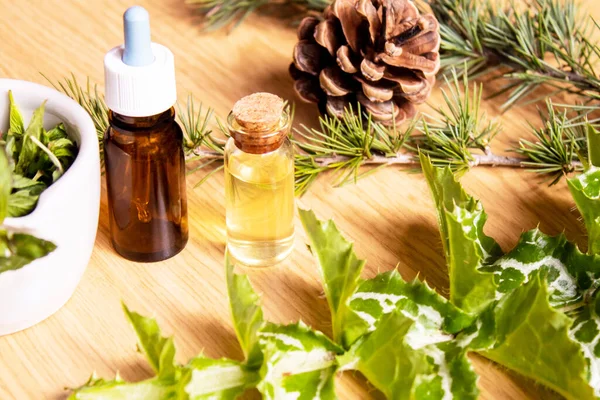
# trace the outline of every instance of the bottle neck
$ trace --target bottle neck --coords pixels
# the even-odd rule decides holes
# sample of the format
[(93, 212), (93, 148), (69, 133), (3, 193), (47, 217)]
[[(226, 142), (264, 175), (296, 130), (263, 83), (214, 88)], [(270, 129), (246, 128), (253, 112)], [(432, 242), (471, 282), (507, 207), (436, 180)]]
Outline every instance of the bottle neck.
[(291, 122), (288, 114), (284, 112), (278, 124), (270, 129), (267, 130), (257, 131), (243, 129), (235, 120), (231, 112), (228, 118), (228, 128), (230, 135), (233, 139), (236, 147), (244, 152), (252, 154), (262, 154), (269, 153), (278, 149), (283, 144), (289, 133)]
[(175, 111), (173, 107), (159, 114), (142, 117), (136, 117), (126, 116), (109, 110), (109, 121), (111, 125), (115, 125), (122, 128), (130, 130), (150, 130), (160, 125), (172, 122), (175, 118)]

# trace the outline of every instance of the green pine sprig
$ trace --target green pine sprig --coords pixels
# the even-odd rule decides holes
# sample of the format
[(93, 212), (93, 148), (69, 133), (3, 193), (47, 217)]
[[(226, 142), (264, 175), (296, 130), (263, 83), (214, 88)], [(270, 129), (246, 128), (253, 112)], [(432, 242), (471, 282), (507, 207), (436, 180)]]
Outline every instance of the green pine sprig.
[[(303, 195), (318, 176), (327, 171), (333, 171), (337, 174), (335, 185), (340, 186), (350, 182), (355, 182), (375, 171), (373, 170), (360, 174), (360, 168), (367, 164), (378, 164), (383, 168), (389, 163), (391, 158), (400, 156), (399, 152), (414, 129), (416, 124), (416, 120), (403, 128), (387, 127), (372, 120), (370, 114), (363, 113), (359, 105), (355, 112), (352, 107), (345, 110), (344, 116), (340, 118), (325, 116), (319, 118), (319, 128), (310, 128), (304, 125), (299, 129), (295, 129), (293, 142), (300, 151), (296, 156), (296, 195)], [(407, 158), (407, 162), (413, 163)]]
[(536, 89), (545, 86), (554, 89), (553, 94), (565, 92), (580, 96), (584, 102), (600, 99), (600, 78), (595, 67), (600, 51), (600, 47), (593, 38), (600, 33), (599, 25), (584, 14), (573, 0), (536, 0), (522, 4), (512, 0), (508, 5), (498, 0), (473, 1), (469, 0), (425, 0), (427, 4), (440, 23), (441, 45), (440, 50), (441, 62), (447, 73), (450, 67), (457, 68), (459, 75), (468, 72), (472, 76), (483, 75), (501, 70), (498, 76), (508, 82), (496, 95), (507, 93), (508, 97), (504, 105), (505, 110), (526, 97), (533, 101), (540, 99), (534, 96)]
[[(459, 78), (457, 71), (453, 69), (450, 78), (445, 76), (446, 86), (441, 90), (444, 101), (444, 106), (432, 106), (433, 114), (426, 113), (421, 124), (421, 134), (412, 136), (407, 147), (417, 154), (419, 150), (424, 154), (430, 157), (435, 166), (441, 166), (450, 165), (456, 172), (461, 173), (466, 171), (472, 166), (488, 160), (476, 156), (478, 150), (486, 157), (492, 160), (495, 156), (490, 151), (490, 142), (501, 130), (500, 124), (489, 120), (485, 112), (481, 110), (482, 90), (482, 84), (469, 84), (468, 74), (462, 74), (462, 78)], [(496, 162), (500, 163), (500, 157)]]
[(600, 119), (594, 118), (600, 111), (600, 106), (585, 106), (555, 105), (550, 99), (546, 103), (546, 110), (540, 109), (539, 114), (543, 125), (538, 128), (530, 124), (534, 140), (520, 139), (517, 147), (512, 150), (528, 159), (522, 163), (524, 167), (547, 176), (551, 179), (551, 185), (556, 183), (564, 176), (576, 172), (580, 172), (584, 169), (581, 161), (588, 152), (586, 135), (589, 128), (597, 126)]
[(97, 85), (92, 85), (88, 76), (85, 87), (81, 86), (73, 74), (69, 77), (65, 77), (62, 81), (54, 82), (42, 74), (43, 77), (56, 89), (62, 92), (73, 99), (85, 109), (92, 119), (96, 128), (96, 132), (100, 145), (100, 153), (101, 165), (103, 166), (104, 162), (102, 141), (105, 133), (108, 127), (108, 108), (105, 103), (104, 98), (98, 91)]
[(213, 31), (225, 28), (234, 29), (242, 23), (248, 16), (257, 11), (277, 11), (281, 14), (288, 14), (292, 20), (296, 17), (312, 12), (321, 12), (330, 4), (330, 0), (186, 0), (186, 3), (202, 16), (202, 25), (205, 30), (209, 31)]

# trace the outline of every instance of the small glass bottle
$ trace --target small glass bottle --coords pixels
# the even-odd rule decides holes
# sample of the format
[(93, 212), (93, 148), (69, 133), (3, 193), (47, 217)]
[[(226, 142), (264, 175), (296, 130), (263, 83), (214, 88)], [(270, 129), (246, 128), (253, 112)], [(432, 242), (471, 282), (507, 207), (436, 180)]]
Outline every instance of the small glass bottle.
[(242, 264), (251, 267), (265, 267), (274, 265), (285, 259), (293, 251), (294, 233), (294, 162), (293, 148), (288, 136), (291, 122), (282, 99), (269, 93), (256, 93), (238, 100), (228, 118), (228, 128), (231, 136), (225, 147), (225, 178), (227, 245), (228, 250), (233, 257)]
[(182, 130), (175, 120), (176, 89), (173, 54), (165, 47), (151, 42), (148, 12), (140, 6), (128, 8), (124, 15), (125, 44), (109, 51), (105, 57), (106, 103), (109, 109), (109, 125), (104, 138), (104, 150), (111, 238), (115, 250), (124, 257), (133, 261), (148, 262), (159, 261), (172, 257), (184, 248), (188, 239), (186, 188)]

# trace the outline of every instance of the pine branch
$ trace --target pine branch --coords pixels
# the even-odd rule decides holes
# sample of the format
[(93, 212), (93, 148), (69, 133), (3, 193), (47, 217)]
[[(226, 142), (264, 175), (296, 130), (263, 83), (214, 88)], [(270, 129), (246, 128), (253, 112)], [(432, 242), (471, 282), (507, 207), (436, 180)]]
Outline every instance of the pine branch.
[(399, 152), (408, 137), (415, 128), (416, 121), (401, 130), (394, 127), (389, 128), (379, 123), (372, 121), (370, 114), (363, 113), (359, 107), (356, 112), (351, 107), (345, 110), (344, 118), (339, 118), (327, 116), (320, 117), (320, 129), (310, 129), (302, 124), (301, 129), (296, 129), (293, 142), (302, 153), (296, 155), (296, 195), (303, 195), (318, 176), (327, 171), (334, 171), (337, 175), (334, 185), (339, 186), (351, 182), (355, 182), (373, 172), (359, 173), (361, 166), (367, 163), (373, 164), (373, 157), (377, 155), (387, 157), (400, 157)]
[[(600, 113), (600, 106), (556, 106), (548, 99), (545, 112), (539, 111), (542, 125), (539, 129), (531, 126), (535, 141), (520, 139), (518, 147), (512, 150), (526, 157), (527, 161), (522, 165), (535, 172), (548, 175), (552, 180), (551, 185), (556, 183), (564, 176), (574, 172), (579, 172), (583, 170), (583, 166), (580, 160), (582, 155), (587, 154), (587, 144), (586, 133), (589, 126), (595, 126), (600, 120), (590, 118), (596, 114)], [(568, 116), (574, 112), (576, 116)]]
[(422, 134), (411, 137), (407, 147), (416, 154), (419, 150), (429, 156), (434, 164), (439, 166), (450, 165), (459, 173), (464, 172), (474, 165), (475, 160), (473, 151), (477, 150), (491, 155), (489, 145), (493, 138), (500, 132), (501, 128), (499, 124), (488, 120), (485, 112), (481, 111), (482, 85), (474, 84), (470, 94), (470, 85), (467, 73), (462, 73), (462, 89), (457, 71), (453, 68), (449, 78), (444, 76), (446, 87), (441, 89), (446, 108), (440, 107), (432, 107), (434, 114), (425, 114), (421, 129)]
[[(564, 175), (583, 168), (576, 155), (586, 152), (585, 130), (588, 124), (598, 124), (600, 120), (591, 118), (600, 113), (600, 106), (568, 106), (548, 104), (547, 112), (540, 112), (543, 124), (541, 128), (530, 127), (535, 140), (521, 139), (515, 151), (522, 157), (499, 156), (491, 152), (490, 143), (501, 128), (497, 123), (490, 121), (480, 109), (481, 85), (471, 85), (467, 76), (453, 72), (442, 90), (445, 106), (435, 107), (421, 119), (401, 127), (387, 127), (374, 121), (359, 109), (348, 108), (343, 118), (325, 116), (319, 117), (319, 127), (311, 129), (303, 125), (294, 130), (292, 140), (297, 148), (295, 159), (296, 194), (304, 194), (315, 180), (328, 170), (335, 174), (334, 182), (337, 186), (354, 182), (383, 168), (394, 165), (418, 166), (417, 150), (427, 153), (436, 165), (448, 165), (461, 173), (477, 166), (525, 167), (550, 176), (554, 183)], [(223, 168), (224, 148), (228, 134), (225, 126), (216, 118), (217, 132), (212, 130), (214, 114), (211, 108), (204, 110), (201, 103), (197, 109), (193, 100), (190, 96), (185, 107), (178, 107), (178, 117), (184, 132), (184, 147), (189, 174), (195, 174), (202, 170), (206, 173), (196, 186), (200, 185)], [(108, 124), (108, 111), (101, 95), (88, 84), (87, 89), (80, 87), (74, 78), (68, 78), (56, 86), (83, 105), (92, 117), (101, 141)], [(369, 167), (364, 172), (361, 167)]]
[(257, 11), (262, 11), (268, 8), (286, 13), (292, 17), (301, 17), (310, 12), (315, 11), (319, 12), (323, 10), (330, 4), (330, 0), (187, 0), (186, 3), (193, 7), (203, 18), (202, 24), (205, 30), (212, 31), (227, 27), (234, 29), (246, 19), (251, 14)]
[(500, 0), (425, 0), (439, 21), (442, 40), (440, 51), (442, 67), (456, 67), (460, 75), (467, 72), (474, 76), (490, 73), (501, 67), (509, 70), (500, 75), (509, 82), (498, 94), (509, 93), (503, 108), (508, 108), (533, 93), (540, 86), (545, 85), (555, 89), (555, 93), (564, 92), (582, 96), (584, 101), (600, 99), (600, 78), (594, 66), (600, 55), (600, 47), (591, 37), (600, 33), (598, 25), (580, 11), (573, 0), (538, 0), (525, 4), (513, 2), (506, 6)]

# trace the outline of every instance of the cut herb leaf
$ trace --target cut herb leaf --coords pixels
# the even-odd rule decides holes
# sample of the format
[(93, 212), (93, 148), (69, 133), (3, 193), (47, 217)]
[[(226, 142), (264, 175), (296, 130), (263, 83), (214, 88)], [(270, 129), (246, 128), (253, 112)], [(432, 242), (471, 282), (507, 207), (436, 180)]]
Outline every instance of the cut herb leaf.
[(346, 330), (352, 331), (354, 340), (363, 335), (376, 329), (379, 322), (383, 316), (399, 309), (404, 316), (415, 321), (419, 332), (413, 338), (427, 344), (449, 341), (451, 335), (459, 332), (473, 323), (473, 318), (457, 308), (431, 289), (426, 284), (416, 280), (410, 283), (403, 280), (399, 273), (395, 270), (383, 273), (372, 279), (363, 281), (349, 300), (349, 307), (363, 324), (357, 322), (353, 325), (347, 324)]
[(434, 167), (427, 156), (420, 154), (423, 172), (429, 184), (436, 205), (441, 236), (447, 262), (450, 279), (450, 301), (458, 307), (469, 313), (476, 313), (482, 311), (489, 303), (495, 299), (496, 286), (493, 275), (480, 272), (479, 268), (486, 262), (492, 262), (503, 253), (498, 244), (482, 232), (487, 217), (480, 202), (475, 200), (464, 191), (449, 167), (443, 169)]
[(8, 91), (9, 103), (9, 128), (7, 134), (10, 136), (22, 136), (25, 132), (24, 122), (22, 115), (17, 106), (14, 100), (14, 97), (11, 90)]
[[(485, 216), (479, 203), (469, 196), (465, 197), (462, 189), (447, 170), (433, 170), (425, 157), (421, 158), (435, 199), (453, 199), (440, 209), (440, 230), (448, 232), (447, 240), (450, 250), (447, 255), (449, 268), (456, 272), (450, 274), (451, 291), (469, 275), (473, 287), (485, 285), (486, 291), (468, 293), (471, 301), (465, 303), (465, 297), (451, 296), (451, 302), (471, 313), (478, 301), (487, 306), (474, 311), (481, 312), (475, 324), (457, 336), (457, 340), (497, 362), (537, 381), (571, 399), (588, 399), (600, 395), (600, 373), (596, 371), (600, 362), (591, 347), (600, 341), (600, 332), (595, 327), (595, 315), (592, 311), (590, 300), (595, 298), (600, 281), (600, 257), (582, 254), (576, 246), (568, 242), (563, 235), (551, 237), (536, 230), (524, 233), (515, 249), (500, 257), (488, 257), (485, 244), (493, 242), (482, 233)], [(467, 257), (463, 254), (462, 259), (475, 261), (453, 263), (453, 256), (460, 253), (452, 251), (453, 246), (459, 250), (470, 249)], [(589, 206), (592, 213), (599, 212), (600, 204), (591, 202)], [(572, 327), (573, 321), (569, 315), (576, 315), (582, 320)], [(473, 204), (480, 212), (479, 216), (472, 217)], [(450, 223), (456, 223), (457, 230), (453, 233)]]
[(33, 190), (37, 184), (31, 184), (25, 179), (17, 175), (15, 179), (13, 179), (4, 146), (0, 146), (0, 273), (12, 270), (17, 270), (25, 266), (34, 260), (45, 256), (56, 249), (56, 246), (51, 242), (40, 239), (28, 234), (11, 232), (2, 227), (4, 221), (7, 216), (13, 216), (15, 205), (28, 201), (29, 197), (22, 197), (21, 200), (15, 201), (16, 193), (22, 193), (25, 189), (15, 193), (11, 194), (12, 188), (15, 184), (20, 187), (27, 188), (32, 188), (27, 190)]
[(175, 371), (175, 365), (174, 361), (175, 353), (175, 349), (173, 339), (162, 337), (160, 329), (155, 319), (144, 317), (137, 313), (129, 310), (125, 304), (122, 304), (124, 311), (138, 338), (138, 348), (145, 354), (148, 361), (153, 369), (159, 377), (173, 378)]
[(19, 217), (27, 215), (34, 209), (42, 192), (47, 188), (45, 184), (38, 185), (19, 190), (15, 190), (9, 197), (8, 206), (8, 215), (11, 217)]
[(249, 366), (260, 366), (262, 362), (262, 355), (258, 343), (258, 332), (264, 323), (262, 309), (260, 306), (260, 298), (254, 291), (247, 276), (234, 273), (234, 266), (231, 262), (228, 252), (226, 252), (225, 259), (228, 294), (233, 321), (238, 340), (241, 346)]
[(592, 256), (583, 254), (575, 245), (569, 242), (563, 234), (554, 237), (544, 234), (538, 228), (523, 234), (515, 248), (492, 264), (483, 266), (480, 270), (496, 274), (495, 280), (498, 284), (496, 297), (499, 298), (524, 284), (528, 282), (530, 278), (541, 273), (548, 285), (550, 305), (558, 309), (571, 309), (580, 305), (596, 290), (596, 283), (600, 276), (600, 256)]
[(344, 351), (332, 342), (323, 334), (311, 329), (302, 322), (285, 326), (268, 323), (259, 333), (259, 343), (264, 356), (264, 361), (261, 371), (261, 380), (257, 387), (266, 399), (274, 400), (288, 398), (307, 400), (321, 400), (336, 399), (333, 380), (337, 367), (336, 356)]
[(524, 375), (530, 377), (570, 399), (594, 399), (594, 389), (588, 383), (588, 365), (583, 355), (581, 345), (569, 337), (569, 329), (573, 321), (564, 314), (554, 309), (548, 302), (548, 286), (544, 278), (537, 273), (526, 283), (519, 287), (503, 298), (494, 309), (495, 319), (495, 337), (496, 343), (491, 349), (481, 352), (484, 356)]
[(9, 201), (9, 197), (11, 192), (12, 182), (12, 178), (11, 173), (9, 167), (8, 158), (5, 151), (4, 147), (0, 146), (0, 226), (8, 215)]
[(583, 218), (588, 234), (588, 254), (600, 254), (600, 167), (592, 166), (584, 173), (568, 180), (568, 185), (572, 195)]
[(348, 338), (343, 337), (344, 325), (349, 317), (348, 313), (347, 302), (358, 285), (361, 272), (365, 264), (364, 260), (358, 259), (353, 250), (353, 244), (346, 240), (332, 221), (319, 221), (312, 211), (299, 210), (300, 217), (310, 242), (310, 248), (316, 258), (330, 308), (333, 326), (333, 337), (335, 341), (342, 344), (347, 349), (351, 343)]
[[(455, 343), (441, 343), (423, 344), (418, 337), (420, 329), (419, 322), (408, 316), (400, 309), (396, 309), (381, 318), (379, 325), (372, 333), (357, 342), (348, 353), (340, 358), (340, 364), (359, 371), (377, 388), (390, 399), (450, 399), (456, 397), (462, 399), (477, 399), (476, 376), (466, 356), (466, 349), (457, 347)], [(449, 342), (453, 338), (449, 337), (445, 340)]]
[(190, 376), (189, 381), (184, 385), (184, 390), (191, 400), (234, 400), (248, 389), (255, 386), (259, 378), (258, 373), (239, 362), (226, 359), (221, 359), (217, 360), (203, 357), (199, 357), (192, 360), (185, 368), (189, 370)]
[(43, 134), (43, 118), (45, 107), (45, 101), (39, 108), (35, 110), (28, 126), (23, 135), (22, 142), (22, 146), (15, 168), (15, 173), (27, 176), (34, 176), (38, 171), (39, 154), (40, 150), (38, 146), (34, 141), (40, 141)]
[(51, 242), (40, 239), (28, 234), (7, 232), (7, 230), (0, 228), (0, 273), (12, 270), (17, 270), (25, 266), (35, 260), (44, 257), (56, 249), (56, 245)]
[(23, 124), (23, 118), (15, 103), (11, 92), (9, 90), (9, 129), (6, 135), (6, 151), (8, 158), (8, 169), (14, 174), (14, 178), (8, 204), (8, 217), (19, 217), (29, 214), (36, 206), (40, 195), (48, 186), (60, 178), (75, 160), (78, 151), (77, 145), (67, 134), (64, 124), (60, 123), (49, 131), (44, 131), (43, 124), (45, 101), (34, 113), (26, 130)]
[(74, 390), (68, 399), (73, 400), (152, 400), (179, 399), (180, 388), (178, 383), (162, 380), (157, 377), (135, 383), (124, 382), (118, 375), (114, 380), (97, 379), (93, 375), (88, 382), (81, 387)]

